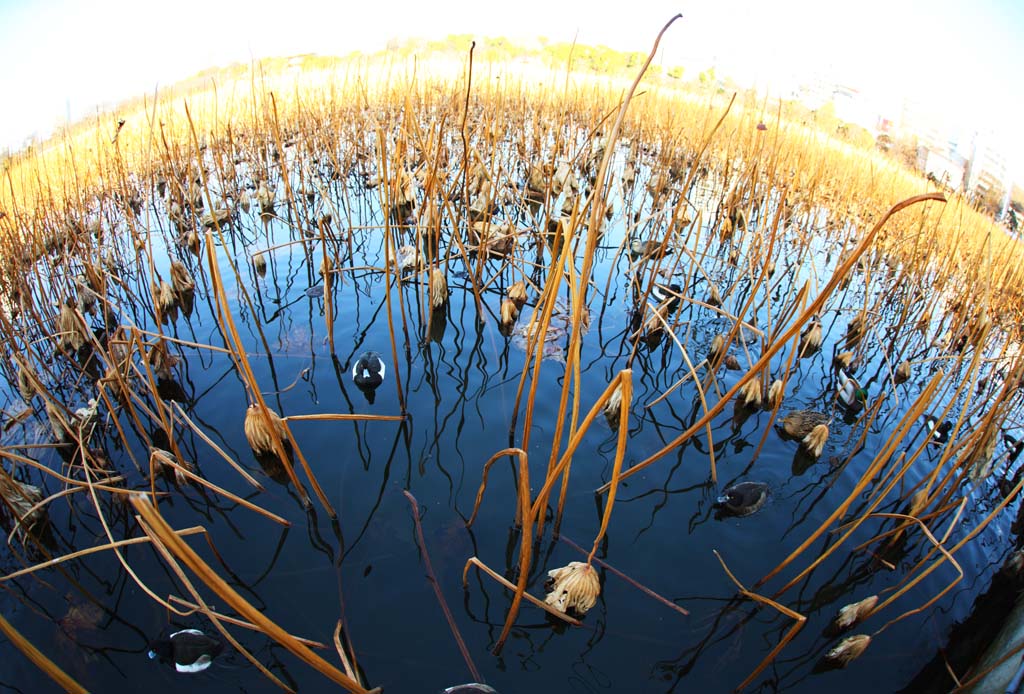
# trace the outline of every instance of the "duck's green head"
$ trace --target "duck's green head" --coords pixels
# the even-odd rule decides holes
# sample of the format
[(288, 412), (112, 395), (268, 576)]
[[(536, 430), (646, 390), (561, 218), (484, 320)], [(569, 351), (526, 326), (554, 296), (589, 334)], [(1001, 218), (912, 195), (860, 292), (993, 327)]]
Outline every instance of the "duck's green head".
[(865, 388), (861, 387), (856, 389), (854, 393), (855, 400), (861, 403), (866, 403), (868, 398), (868, 392)]

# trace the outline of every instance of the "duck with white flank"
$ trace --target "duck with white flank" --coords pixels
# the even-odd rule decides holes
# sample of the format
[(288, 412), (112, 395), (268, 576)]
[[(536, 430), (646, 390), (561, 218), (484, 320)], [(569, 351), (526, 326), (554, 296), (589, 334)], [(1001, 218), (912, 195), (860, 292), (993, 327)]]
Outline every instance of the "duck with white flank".
[(201, 631), (194, 629), (185, 629), (157, 639), (150, 644), (149, 659), (158, 659), (166, 663), (173, 662), (177, 672), (186, 673), (198, 673), (208, 668), (212, 663), (213, 659), (223, 651), (223, 643), (206, 635)]
[(386, 367), (379, 354), (373, 351), (368, 351), (361, 354), (352, 368), (352, 378), (355, 383), (364, 394), (371, 405), (374, 401), (374, 391), (382, 382), (386, 372)]
[(925, 420), (927, 428), (930, 433), (930, 443), (936, 445), (941, 445), (948, 442), (953, 425), (948, 419), (940, 423), (934, 415), (926, 415)]
[(849, 409), (856, 412), (863, 408), (866, 403), (868, 396), (867, 390), (860, 385), (858, 381), (847, 373), (844, 369), (839, 369), (840, 386), (838, 390), (838, 396), (843, 405)]

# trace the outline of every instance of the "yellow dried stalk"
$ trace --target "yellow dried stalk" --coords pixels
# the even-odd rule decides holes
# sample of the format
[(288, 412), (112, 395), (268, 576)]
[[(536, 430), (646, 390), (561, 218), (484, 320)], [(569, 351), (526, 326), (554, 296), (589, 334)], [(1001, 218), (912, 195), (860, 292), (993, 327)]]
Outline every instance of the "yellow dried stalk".
[(237, 592), (200, 558), (168, 524), (149, 499), (140, 493), (131, 496), (132, 506), (167, 550), (192, 571), (214, 592), (244, 618), (256, 625), (264, 632), (301, 660), (347, 691), (356, 694), (368, 694), (366, 689), (312, 651), (308, 647), (267, 617)]
[(88, 690), (84, 688), (55, 664), (24, 637), (0, 614), (0, 631), (35, 665), (60, 686), (66, 692), (73, 694), (88, 694)]
[(796, 612), (777, 602), (746, 589), (731, 572), (717, 550), (713, 550), (713, 552), (728, 576), (737, 587), (742, 595), (754, 601), (771, 607), (786, 616), (794, 620), (793, 624), (780, 641), (748, 676), (734, 691), (740, 691), (752, 682), (777, 656), (788, 643), (796, 636), (806, 623), (806, 616)]

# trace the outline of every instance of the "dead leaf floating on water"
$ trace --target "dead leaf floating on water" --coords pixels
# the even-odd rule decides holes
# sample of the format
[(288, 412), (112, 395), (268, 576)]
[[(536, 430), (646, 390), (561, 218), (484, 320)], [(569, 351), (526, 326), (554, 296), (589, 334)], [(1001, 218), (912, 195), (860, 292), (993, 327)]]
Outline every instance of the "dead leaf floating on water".
[(853, 361), (854, 353), (849, 351), (838, 353), (833, 361), (836, 368), (841, 371), (847, 369)]
[(508, 298), (515, 303), (517, 308), (521, 310), (527, 299), (527, 293), (524, 281), (520, 281), (512, 284), (508, 291)]
[(775, 380), (768, 389), (767, 406), (768, 408), (773, 410), (778, 408), (781, 404), (783, 400), (785, 387), (783, 382), (780, 380)]
[(545, 599), (546, 603), (565, 613), (571, 610), (580, 615), (584, 614), (594, 606), (600, 593), (600, 581), (594, 568), (585, 562), (570, 562), (567, 566), (552, 570), (548, 572), (549, 579), (554, 582), (552, 588)]
[(621, 408), (623, 396), (621, 382), (611, 394), (604, 407), (604, 414), (610, 426), (615, 427), (619, 425), (621, 417)]
[(812, 429), (810, 433), (802, 439), (802, 443), (806, 450), (815, 457), (819, 457), (829, 436), (829, 427), (825, 424), (819, 424)]
[(737, 405), (741, 407), (759, 408), (762, 403), (762, 386), (759, 378), (753, 378), (740, 389), (738, 394)]
[(805, 331), (801, 334), (799, 352), (799, 356), (808, 356), (816, 352), (820, 349), (823, 339), (822, 327), (820, 322), (815, 320), (810, 323)]
[(195, 283), (191, 275), (185, 266), (179, 261), (171, 262), (170, 271), (172, 286), (175, 292), (179, 296), (195, 289)]
[(846, 605), (840, 609), (833, 622), (833, 627), (838, 631), (843, 631), (852, 627), (868, 617), (878, 602), (878, 595), (872, 595), (860, 601)]
[(912, 376), (912, 368), (910, 362), (904, 361), (899, 364), (894, 375), (894, 380), (897, 385), (907, 382)]
[(59, 341), (62, 349), (78, 351), (85, 343), (87, 338), (75, 310), (75, 302), (69, 298), (61, 307), (57, 322), (57, 327), (60, 334)]
[(439, 269), (435, 268), (431, 271), (430, 290), (430, 298), (432, 308), (437, 309), (443, 307), (448, 298), (448, 285), (444, 274)]
[(288, 439), (284, 421), (269, 407), (265, 408), (266, 418), (261, 413), (258, 406), (254, 404), (247, 409), (244, 425), (245, 435), (253, 451), (258, 455), (274, 455), (274, 433), (284, 446)]
[(176, 483), (180, 486), (187, 484), (189, 480), (183, 469), (189, 472), (195, 473), (195, 467), (191, 462), (177, 459), (175, 455), (171, 452), (157, 447), (151, 447), (150, 451), (152, 460), (158, 464), (163, 471), (171, 473), (174, 475)]
[(824, 657), (827, 662), (835, 667), (843, 668), (862, 654), (870, 644), (872, 638), (867, 635), (859, 634), (850, 636), (844, 639), (826, 653)]
[(31, 525), (40, 520), (44, 514), (44, 508), (31, 509), (43, 499), (42, 491), (36, 486), (15, 480), (5, 472), (0, 471), (0, 493), (10, 506), (19, 520), (26, 525)]

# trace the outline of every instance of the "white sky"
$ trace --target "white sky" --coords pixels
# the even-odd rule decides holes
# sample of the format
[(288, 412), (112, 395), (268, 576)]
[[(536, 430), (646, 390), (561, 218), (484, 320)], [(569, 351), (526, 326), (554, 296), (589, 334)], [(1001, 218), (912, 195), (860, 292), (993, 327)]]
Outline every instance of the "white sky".
[(1019, 0), (860, 0), (854, 4), (821, 0), (685, 0), (636, 0), (612, 5), (594, 1), (519, 0), (511, 5), (460, 0), (365, 2), (345, 3), (320, 0), (250, 1), (243, 4), (193, 0), (166, 2), (107, 0), (0, 0), (0, 147), (17, 147), (31, 133), (45, 134), (70, 111), (73, 119), (86, 115), (97, 105), (149, 92), (209, 67), (266, 56), (305, 53), (335, 54), (382, 49), (389, 37), (440, 37), (455, 33), (522, 38), (542, 35), (550, 39), (609, 45), (617, 49), (647, 51), (661, 25), (677, 11), (684, 15), (668, 33), (663, 44), (665, 64), (716, 65), (718, 75), (778, 90), (814, 76), (830, 77), (870, 93), (888, 95), (895, 101), (907, 94), (964, 127), (996, 130), (1019, 180), (1024, 180), (1024, 138), (1016, 127), (1024, 112), (1024, 51), (1016, 50), (1016, 40), (1024, 34), (1024, 3)]

